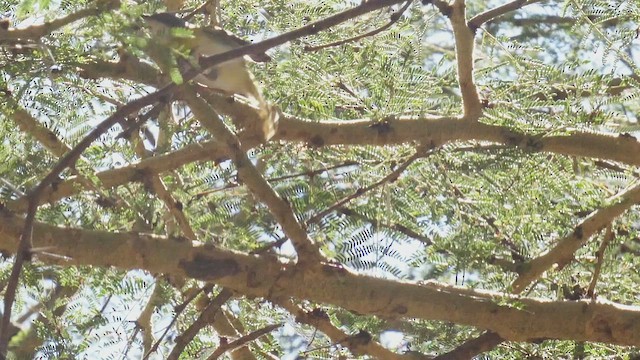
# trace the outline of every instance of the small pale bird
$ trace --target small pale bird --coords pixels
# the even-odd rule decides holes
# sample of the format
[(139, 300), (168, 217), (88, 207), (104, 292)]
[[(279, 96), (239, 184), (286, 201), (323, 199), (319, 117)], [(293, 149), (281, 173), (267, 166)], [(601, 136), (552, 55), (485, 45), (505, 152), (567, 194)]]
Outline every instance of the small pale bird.
[[(222, 53), (249, 44), (248, 42), (233, 35), (220, 28), (203, 28), (193, 27), (185, 21), (170, 13), (159, 13), (148, 16), (143, 16), (152, 39), (157, 42), (156, 53), (154, 59), (163, 70), (176, 65), (175, 60), (172, 55), (166, 53), (167, 48), (182, 51), (187, 50), (191, 58), (196, 60), (203, 56), (209, 56)], [(241, 95), (251, 104), (258, 107), (263, 124), (262, 129), (265, 140), (267, 140), (275, 134), (278, 116), (277, 111), (264, 99), (253, 75), (248, 68), (244, 57), (240, 57), (215, 66), (195, 77), (194, 81), (206, 87), (227, 93)], [(266, 62), (272, 59), (266, 54), (249, 55), (254, 62)], [(149, 47), (154, 51), (154, 44)], [(185, 31), (179, 29), (190, 29)]]

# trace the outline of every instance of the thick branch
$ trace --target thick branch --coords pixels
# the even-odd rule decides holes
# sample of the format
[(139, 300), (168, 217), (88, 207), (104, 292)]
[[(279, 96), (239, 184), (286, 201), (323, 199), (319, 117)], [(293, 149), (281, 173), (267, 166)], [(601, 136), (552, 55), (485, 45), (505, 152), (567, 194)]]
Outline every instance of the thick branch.
[(430, 118), (406, 116), (386, 119), (380, 124), (372, 125), (371, 120), (336, 121), (314, 122), (301, 120), (292, 116), (283, 116), (280, 120), (279, 130), (274, 140), (303, 141), (312, 146), (343, 145), (388, 145), (408, 143), (417, 141), (435, 147), (454, 141), (487, 141), (517, 147), (528, 151), (545, 152), (576, 156), (614, 160), (631, 165), (640, 165), (640, 157), (636, 156), (640, 151), (640, 142), (632, 136), (623, 134), (618, 136), (567, 129), (565, 134), (547, 136), (523, 133), (508, 127), (477, 123), (462, 122), (453, 117)]
[(183, 92), (189, 105), (195, 116), (216, 138), (226, 145), (226, 150), (237, 169), (239, 178), (258, 199), (265, 204), (295, 248), (297, 253), (299, 262), (311, 264), (316, 263), (322, 258), (318, 247), (309, 237), (303, 226), (297, 219), (289, 203), (279, 196), (253, 164), (242, 149), (240, 141), (215, 113), (213, 109), (193, 92), (186, 88)]
[[(376, 145), (380, 146), (400, 144), (418, 141), (435, 147), (457, 141), (487, 141), (521, 148), (528, 151), (544, 152), (611, 160), (640, 167), (640, 142), (631, 136), (617, 136), (587, 132), (573, 131), (566, 134), (542, 137), (535, 134), (525, 134), (507, 127), (477, 123), (464, 123), (455, 118), (430, 118), (406, 117), (385, 120), (381, 125), (372, 126), (372, 120), (335, 121), (313, 122), (290, 116), (282, 116), (275, 140), (295, 142), (303, 142), (316, 147), (332, 145)], [(145, 180), (148, 175), (172, 170), (188, 163), (210, 159), (220, 161), (230, 158), (225, 146), (217, 142), (205, 142), (186, 146), (172, 153), (157, 156), (123, 168), (104, 171), (96, 174), (105, 188), (113, 187), (131, 182)], [(69, 179), (45, 190), (41, 198), (41, 202), (54, 202), (62, 198), (76, 194), (82, 189), (81, 184), (77, 179)], [(14, 212), (25, 212), (27, 204), (26, 199), (12, 200), (5, 205)], [(254, 139), (242, 139), (242, 150), (248, 150), (260, 143)]]
[[(293, 265), (285, 265), (273, 259), (240, 254), (211, 247), (192, 247), (187, 243), (151, 235), (67, 229), (36, 223), (34, 229), (34, 246), (55, 249), (56, 253), (67, 258), (40, 256), (41, 261), (66, 265), (115, 266), (123, 270), (143, 269), (152, 273), (163, 273), (213, 282), (248, 296), (274, 298), (291, 296), (316, 302), (332, 304), (362, 314), (378, 315), (387, 318), (413, 318), (448, 321), (494, 331), (507, 341), (535, 341), (541, 339), (559, 339), (603, 342), (622, 345), (640, 346), (640, 308), (597, 301), (564, 301), (556, 302), (526, 298), (519, 298), (505, 294), (465, 289), (433, 283), (417, 284), (357, 275), (337, 266), (323, 264), (322, 271), (303, 270)], [(8, 253), (16, 252), (19, 234), (25, 221), (3, 210), (0, 214), (0, 247)]]
[[(103, 188), (109, 188), (133, 182), (143, 182), (151, 179), (151, 175), (173, 170), (186, 164), (198, 161), (212, 160), (228, 157), (225, 152), (224, 146), (214, 141), (208, 141), (202, 143), (190, 144), (181, 149), (174, 152), (145, 159), (139, 162), (125, 167), (102, 171), (95, 174)], [(72, 196), (83, 190), (82, 183), (78, 178), (74, 177), (59, 183), (56, 187), (47, 188), (40, 201), (53, 203), (62, 198)], [(16, 212), (24, 212), (27, 207), (27, 198), (21, 198), (6, 203), (5, 206), (9, 209)]]
[(474, 59), (473, 55), (474, 47), (474, 31), (466, 24), (465, 0), (456, 0), (451, 7), (451, 12), (450, 19), (454, 34), (459, 87), (461, 91), (463, 104), (463, 115), (466, 120), (476, 121), (482, 113), (482, 107), (473, 76), (474, 64)]

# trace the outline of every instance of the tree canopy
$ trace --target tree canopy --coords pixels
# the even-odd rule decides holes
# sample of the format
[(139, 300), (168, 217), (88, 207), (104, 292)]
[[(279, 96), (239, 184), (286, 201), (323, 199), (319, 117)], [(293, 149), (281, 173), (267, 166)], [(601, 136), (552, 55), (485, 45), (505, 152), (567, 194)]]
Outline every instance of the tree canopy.
[[(0, 353), (12, 358), (197, 359), (354, 358), (396, 359), (543, 358), (638, 358), (640, 342), (640, 189), (638, 123), (640, 7), (635, 1), (553, 0), (478, 1), (474, 0), (248, 1), (5, 0), (0, 6), (0, 190), (0, 277), (4, 307), (0, 330)], [(266, 52), (272, 60), (248, 65), (278, 121), (273, 138), (259, 132), (260, 110), (235, 94), (205, 88), (190, 79), (234, 58)], [(212, 56), (195, 58), (189, 46), (194, 29), (220, 27), (250, 43)], [(149, 33), (140, 17), (168, 11), (194, 25), (172, 34), (180, 41), (164, 48)]]

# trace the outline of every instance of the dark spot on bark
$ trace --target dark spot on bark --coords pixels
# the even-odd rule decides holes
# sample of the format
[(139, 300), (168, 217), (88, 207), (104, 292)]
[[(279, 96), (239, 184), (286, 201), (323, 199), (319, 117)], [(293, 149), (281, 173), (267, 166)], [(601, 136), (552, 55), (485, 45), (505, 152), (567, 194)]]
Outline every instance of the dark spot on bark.
[(384, 121), (377, 122), (369, 126), (371, 128), (377, 131), (378, 135), (383, 135), (387, 134), (392, 131), (392, 128), (388, 120), (382, 120)]
[(131, 180), (135, 182), (144, 182), (145, 180), (148, 176), (148, 171), (145, 169), (136, 169), (133, 175)]
[(505, 143), (508, 145), (518, 146), (522, 141), (523, 139), (523, 135), (509, 131), (505, 131), (504, 133)]
[(170, 95), (163, 95), (159, 97), (159, 102), (164, 103), (168, 103), (171, 98)]
[(114, 199), (110, 197), (98, 196), (96, 199), (96, 204), (101, 207), (106, 209), (116, 207), (117, 203)]
[(532, 151), (541, 151), (543, 147), (543, 145), (539, 138), (535, 137), (531, 137), (527, 139), (526, 145), (525, 145), (527, 150)]
[(48, 131), (48, 134), (47, 134), (50, 139), (53, 140), (57, 140), (57, 136), (52, 131)]
[(260, 281), (259, 281), (255, 271), (250, 271), (247, 275), (247, 286), (250, 288), (255, 288), (259, 286), (260, 285)]
[(26, 250), (22, 253), (25, 262), (29, 262), (32, 261), (33, 254), (31, 250), (29, 249), (27, 250)]
[(207, 70), (204, 74), (207, 79), (214, 81), (218, 78), (218, 72), (216, 68), (212, 68), (212, 69)]
[(177, 242), (182, 243), (186, 243), (191, 241), (187, 238), (183, 236), (175, 236), (170, 238), (171, 239)]
[(531, 338), (533, 339), (529, 339), (529, 342), (536, 344), (540, 344), (548, 339), (546, 338)]
[(578, 225), (574, 231), (573, 236), (578, 240), (582, 240), (584, 235), (582, 226), (580, 225), (579, 227)]
[(365, 346), (371, 342), (372, 339), (371, 334), (364, 330), (360, 330), (358, 333), (347, 338), (345, 342), (347, 347), (352, 348), (354, 348), (360, 346)]
[(177, 210), (178, 209), (179, 211), (183, 211), (183, 206), (182, 202), (178, 201), (177, 200), (175, 205)]
[(308, 312), (308, 315), (318, 319), (324, 319), (328, 320), (329, 318), (329, 316), (323, 309), (315, 307), (311, 312)]
[(335, 127), (334, 127), (330, 129), (330, 134), (332, 134), (332, 135), (338, 132), (338, 129)]
[(50, 186), (51, 186), (53, 192), (54, 192), (58, 191), (58, 187), (61, 181), (61, 179), (59, 178), (55, 178), (57, 179), (53, 181)]
[(182, 260), (179, 265), (185, 272), (187, 276), (199, 279), (210, 281), (218, 279), (223, 277), (236, 275), (240, 270), (240, 266), (235, 260), (229, 259), (220, 259), (200, 254), (197, 254), (193, 260)]
[(346, 208), (339, 208), (338, 211), (346, 216), (350, 216), (354, 214), (353, 210)]
[(625, 133), (627, 132), (619, 134), (619, 137), (625, 139), (634, 140), (632, 141), (637, 141), (637, 140), (634, 136), (629, 133)]
[(319, 135), (315, 135), (310, 139), (309, 144), (310, 146), (315, 147), (321, 147), (323, 146), (325, 142), (323, 138)]
[(531, 267), (530, 266), (527, 262), (519, 262), (521, 263), (517, 263), (515, 267), (515, 272), (520, 275), (521, 274), (522, 274)]
[(600, 315), (595, 317), (591, 322), (591, 326), (592, 326), (598, 340), (599, 341), (608, 342), (613, 338), (612, 335), (613, 332), (611, 326), (605, 317)]
[(404, 305), (398, 305), (392, 310), (394, 313), (398, 313), (398, 314), (402, 315), (406, 314), (408, 310), (406, 306)]

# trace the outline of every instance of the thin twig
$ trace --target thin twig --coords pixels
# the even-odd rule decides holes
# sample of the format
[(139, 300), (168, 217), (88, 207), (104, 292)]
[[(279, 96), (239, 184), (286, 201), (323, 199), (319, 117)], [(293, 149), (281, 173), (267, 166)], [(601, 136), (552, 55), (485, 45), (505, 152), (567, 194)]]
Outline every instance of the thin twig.
[(202, 328), (212, 323), (213, 319), (220, 310), (221, 307), (230, 299), (233, 294), (229, 289), (224, 289), (212, 300), (211, 300), (204, 310), (199, 315), (197, 319), (175, 339), (175, 345), (171, 352), (167, 357), (167, 360), (175, 360), (179, 358), (184, 349), (195, 337)]
[[(343, 163), (319, 169), (296, 173), (267, 179), (268, 182), (276, 182), (295, 178), (305, 176), (310, 177), (330, 171), (344, 167), (353, 166), (359, 164), (358, 162), (354, 161), (347, 161)], [(230, 183), (221, 188), (214, 189), (201, 192), (192, 196), (198, 198), (214, 193), (238, 187), (241, 184), (234, 183)]]
[(413, 230), (403, 225), (398, 223), (390, 224), (383, 224), (379, 221), (375, 219), (371, 219), (363, 214), (359, 213), (352, 209), (345, 207), (341, 207), (336, 210), (346, 216), (358, 218), (368, 222), (377, 227), (385, 227), (391, 230), (396, 231), (408, 237), (419, 241), (425, 245), (429, 246), (434, 244), (432, 239), (420, 234)]
[(357, 189), (354, 193), (338, 201), (326, 209), (316, 214), (306, 221), (307, 226), (308, 225), (316, 223), (328, 214), (341, 207), (350, 201), (361, 196), (374, 189), (384, 184), (395, 181), (414, 161), (423, 156), (423, 151), (417, 151), (393, 171), (378, 181), (368, 186)]
[(187, 308), (188, 304), (192, 302), (206, 287), (198, 291), (194, 291), (184, 302), (174, 307), (174, 316), (171, 321), (166, 327), (163, 333), (145, 355), (142, 360), (147, 360), (151, 354), (157, 350), (161, 342), (177, 320), (183, 311)]
[(299, 28), (269, 39), (256, 43), (244, 46), (222, 53), (206, 57), (202, 57), (199, 62), (203, 69), (207, 69), (214, 65), (242, 56), (252, 54), (260, 54), (276, 46), (282, 45), (292, 40), (305, 36), (313, 35), (321, 31), (351, 19), (382, 8), (404, 2), (405, 0), (371, 0), (367, 1), (363, 1), (360, 5), (328, 17), (324, 19), (313, 22)]
[(522, 292), (529, 284), (535, 280), (554, 264), (565, 265), (573, 258), (575, 252), (584, 244), (588, 241), (591, 236), (605, 227), (615, 219), (634, 205), (640, 202), (640, 182), (634, 186), (629, 188), (624, 192), (607, 200), (608, 205), (604, 206), (593, 212), (577, 225), (572, 233), (554, 242), (556, 245), (545, 253), (525, 264), (526, 271), (521, 272), (518, 277), (512, 284), (513, 292), (518, 293)]
[(338, 46), (347, 43), (357, 41), (364, 38), (369, 37), (376, 35), (389, 28), (394, 24), (400, 19), (402, 15), (413, 1), (414, 0), (408, 0), (402, 8), (398, 11), (390, 15), (390, 21), (386, 24), (378, 28), (364, 34), (358, 35), (353, 37), (322, 45), (314, 46), (305, 46), (304, 50), (308, 52), (312, 52), (327, 48), (332, 47)]
[(468, 23), (469, 27), (474, 31), (478, 28), (483, 24), (507, 13), (513, 11), (517, 10), (525, 6), (540, 2), (545, 0), (515, 0), (510, 2), (494, 8), (481, 13), (473, 17)]
[(587, 291), (587, 295), (592, 299), (595, 300), (596, 296), (595, 289), (601, 270), (604, 259), (604, 254), (608, 246), (614, 237), (611, 224), (608, 224), (605, 232), (604, 237), (597, 252), (597, 261), (591, 281)]
[(243, 336), (238, 339), (227, 344), (222, 344), (206, 359), (211, 360), (217, 359), (220, 356), (226, 352), (240, 347), (265, 335), (282, 326), (282, 324), (275, 324), (273, 325), (269, 325)]

